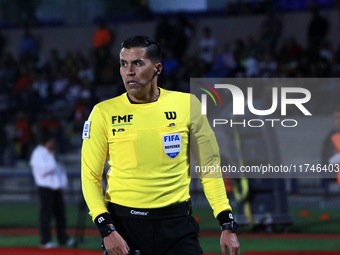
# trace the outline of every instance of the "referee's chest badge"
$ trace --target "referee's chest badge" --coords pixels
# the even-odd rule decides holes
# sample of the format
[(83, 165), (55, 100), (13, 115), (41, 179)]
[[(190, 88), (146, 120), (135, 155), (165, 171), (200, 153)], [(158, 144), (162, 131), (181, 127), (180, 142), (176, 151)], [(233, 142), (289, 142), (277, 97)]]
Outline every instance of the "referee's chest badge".
[(170, 158), (174, 158), (178, 155), (181, 150), (182, 141), (181, 140), (181, 133), (177, 133), (173, 134), (163, 135), (162, 139), (163, 141), (163, 147), (164, 151)]

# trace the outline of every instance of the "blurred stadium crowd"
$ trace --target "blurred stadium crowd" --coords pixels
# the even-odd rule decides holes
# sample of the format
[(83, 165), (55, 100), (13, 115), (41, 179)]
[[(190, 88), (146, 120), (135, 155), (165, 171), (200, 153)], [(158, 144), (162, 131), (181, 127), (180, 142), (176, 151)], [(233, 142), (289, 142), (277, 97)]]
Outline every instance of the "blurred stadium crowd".
[[(93, 37), (93, 47), (88, 53), (70, 51), (64, 56), (60, 55), (57, 48), (51, 50), (47, 59), (39, 54), (39, 45), (27, 27), (23, 32), (23, 36), (18, 46), (18, 58), (6, 51), (6, 38), (2, 32), (0, 38), (0, 124), (0, 158), (0, 165), (14, 165), (17, 159), (27, 160), (40, 132), (46, 128), (58, 135), (58, 153), (65, 153), (79, 147), (79, 133), (94, 104), (125, 92), (119, 73), (118, 52), (112, 52), (111, 47), (115, 40), (115, 32), (102, 21)], [(173, 16), (161, 15), (157, 17), (154, 37), (163, 49), (163, 71), (160, 77), (160, 85), (165, 88), (189, 92), (190, 77), (320, 77), (340, 77), (340, 47), (326, 40), (330, 24), (319, 12), (315, 6), (311, 11), (313, 13), (306, 31), (309, 45), (301, 46), (294, 37), (281, 38), (282, 23), (279, 17), (272, 12), (267, 14), (262, 23), (257, 37), (249, 37), (245, 40), (240, 39), (223, 45), (216, 40), (210, 27), (204, 27), (202, 31), (198, 31), (194, 23), (184, 14)], [(317, 94), (319, 99), (311, 106), (314, 114), (328, 114), (332, 112), (334, 99), (340, 89), (335, 83), (308, 88), (312, 94)], [(226, 11), (229, 15), (248, 14), (253, 12), (245, 11), (239, 12), (240, 6), (228, 6)], [(198, 50), (197, 54), (188, 54), (188, 47), (194, 47), (191, 43), (194, 37), (200, 37), (199, 45), (194, 45)]]

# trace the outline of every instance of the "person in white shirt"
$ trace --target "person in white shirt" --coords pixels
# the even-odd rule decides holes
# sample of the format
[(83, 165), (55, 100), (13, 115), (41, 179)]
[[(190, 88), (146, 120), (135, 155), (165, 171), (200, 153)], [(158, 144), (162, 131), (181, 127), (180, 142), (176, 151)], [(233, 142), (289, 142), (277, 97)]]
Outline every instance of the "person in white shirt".
[(210, 66), (213, 62), (215, 56), (216, 50), (217, 45), (216, 40), (212, 35), (212, 32), (210, 27), (204, 27), (203, 32), (203, 37), (200, 41), (200, 57), (202, 61), (206, 64)]
[(64, 203), (62, 189), (67, 186), (67, 176), (65, 171), (56, 161), (54, 148), (55, 146), (55, 137), (48, 132), (42, 132), (41, 139), (41, 143), (33, 150), (30, 161), (30, 165), (32, 168), (34, 179), (37, 186), (41, 205), (40, 210), (39, 223), (41, 239), (40, 248), (54, 248), (58, 246), (52, 242), (51, 225), (52, 217), (55, 217), (57, 232), (57, 238), (60, 245), (72, 245), (73, 240), (69, 238), (66, 232), (66, 222), (65, 205)]

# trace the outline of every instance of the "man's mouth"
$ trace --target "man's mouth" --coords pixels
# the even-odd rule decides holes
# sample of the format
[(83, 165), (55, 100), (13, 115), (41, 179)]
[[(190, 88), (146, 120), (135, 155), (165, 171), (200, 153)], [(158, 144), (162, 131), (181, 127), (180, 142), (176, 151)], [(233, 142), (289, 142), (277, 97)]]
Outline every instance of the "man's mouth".
[(136, 81), (128, 81), (127, 84), (130, 85), (136, 84)]

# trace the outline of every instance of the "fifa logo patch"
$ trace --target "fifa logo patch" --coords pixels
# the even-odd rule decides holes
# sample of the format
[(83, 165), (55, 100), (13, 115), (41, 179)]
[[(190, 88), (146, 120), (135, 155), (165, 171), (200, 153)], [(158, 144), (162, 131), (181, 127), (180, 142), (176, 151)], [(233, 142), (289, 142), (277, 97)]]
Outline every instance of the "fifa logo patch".
[(89, 121), (85, 121), (82, 135), (82, 139), (89, 139), (90, 137), (90, 129), (91, 121), (87, 120)]
[(178, 155), (181, 150), (181, 144), (182, 146), (181, 137), (181, 133), (174, 133), (176, 134), (172, 134), (164, 135), (162, 137), (163, 143), (163, 147), (164, 151), (170, 158), (174, 158)]

